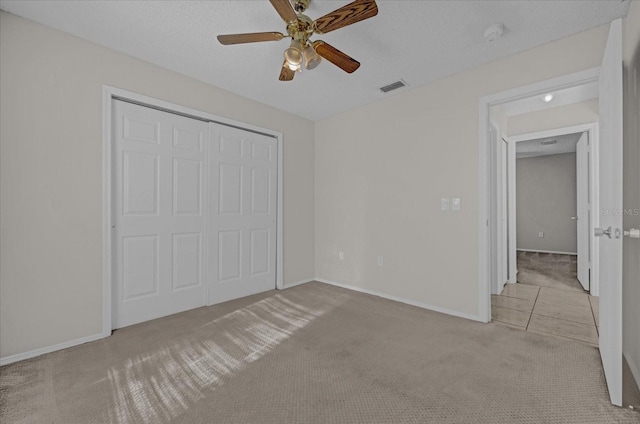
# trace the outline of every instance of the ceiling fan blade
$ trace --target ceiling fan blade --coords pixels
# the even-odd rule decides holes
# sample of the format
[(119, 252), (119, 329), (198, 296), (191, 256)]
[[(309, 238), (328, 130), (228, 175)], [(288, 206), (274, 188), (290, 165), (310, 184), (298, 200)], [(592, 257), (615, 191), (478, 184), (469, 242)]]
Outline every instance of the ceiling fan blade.
[(290, 69), (289, 68), (285, 66), (286, 62), (286, 60), (282, 68), (279, 76), (279, 80), (282, 81), (292, 81), (295, 75), (295, 71)]
[(289, 0), (270, 0), (271, 3), (283, 20), (288, 23), (292, 22), (297, 20), (297, 16)]
[(260, 42), (271, 41), (278, 41), (284, 38), (284, 34), (277, 32), (260, 32), (258, 33), (248, 33), (236, 34), (218, 35), (217, 38), (220, 43), (224, 45), (228, 45), (244, 43)]
[(322, 41), (318, 40), (313, 43), (313, 47), (320, 56), (342, 69), (348, 73), (352, 73), (359, 68), (360, 64), (359, 62), (332, 46)]
[(372, 17), (377, 15), (378, 9), (375, 0), (357, 0), (351, 3), (333, 11), (315, 20), (314, 25), (314, 30), (318, 33), (326, 33), (355, 23)]

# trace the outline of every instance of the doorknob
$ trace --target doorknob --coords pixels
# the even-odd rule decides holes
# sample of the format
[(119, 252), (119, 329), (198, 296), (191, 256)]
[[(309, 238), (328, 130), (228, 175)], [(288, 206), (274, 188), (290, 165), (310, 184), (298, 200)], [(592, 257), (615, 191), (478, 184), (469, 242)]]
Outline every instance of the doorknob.
[(640, 229), (636, 229), (632, 228), (628, 230), (625, 230), (623, 235), (631, 238), (640, 238)]
[(612, 229), (610, 225), (606, 230), (604, 230), (600, 228), (594, 228), (594, 235), (597, 237), (601, 237), (605, 235), (609, 238), (611, 239), (611, 237)]
[(577, 221), (578, 219), (578, 217), (577, 216), (573, 216), (569, 218), (572, 220)]

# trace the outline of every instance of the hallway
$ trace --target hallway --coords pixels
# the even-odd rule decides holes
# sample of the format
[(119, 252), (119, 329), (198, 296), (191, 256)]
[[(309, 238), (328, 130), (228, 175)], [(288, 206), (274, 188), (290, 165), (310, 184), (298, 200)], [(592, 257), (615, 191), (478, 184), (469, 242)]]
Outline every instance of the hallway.
[(590, 295), (582, 289), (576, 278), (576, 256), (518, 251), (518, 282), (514, 284), (507, 284), (500, 295), (492, 295), (492, 321), (530, 332), (579, 341), (592, 346), (598, 346), (598, 298)]

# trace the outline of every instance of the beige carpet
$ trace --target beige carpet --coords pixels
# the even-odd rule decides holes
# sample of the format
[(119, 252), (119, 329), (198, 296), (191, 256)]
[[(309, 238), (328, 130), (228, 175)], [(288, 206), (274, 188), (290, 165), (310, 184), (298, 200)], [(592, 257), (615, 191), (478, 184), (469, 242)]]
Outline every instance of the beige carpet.
[(517, 279), (519, 283), (528, 284), (544, 287), (569, 290), (584, 293), (584, 291), (577, 279), (577, 256), (573, 255), (533, 252), (517, 251), (517, 260), (518, 274)]
[(610, 406), (597, 348), (520, 331), (497, 325), (477, 323), (318, 283), (311, 283), (281, 292), (271, 292), (208, 308), (199, 309), (116, 331), (110, 338), (3, 367), (0, 371), (0, 422), (5, 423), (389, 423), (598, 423), (640, 423), (639, 413)]

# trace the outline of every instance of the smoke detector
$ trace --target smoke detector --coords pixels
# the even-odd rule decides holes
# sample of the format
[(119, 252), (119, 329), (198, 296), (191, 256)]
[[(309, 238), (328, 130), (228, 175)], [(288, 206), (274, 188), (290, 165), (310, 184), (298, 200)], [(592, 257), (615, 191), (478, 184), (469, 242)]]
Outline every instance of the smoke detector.
[(491, 25), (485, 29), (484, 34), (484, 39), (490, 42), (494, 41), (501, 37), (504, 32), (505, 26), (501, 23), (497, 23), (492, 25)]

